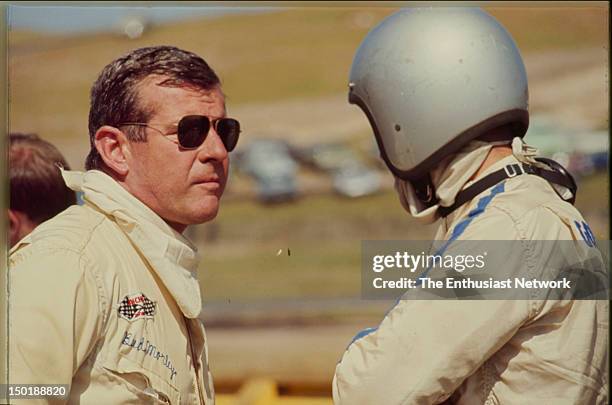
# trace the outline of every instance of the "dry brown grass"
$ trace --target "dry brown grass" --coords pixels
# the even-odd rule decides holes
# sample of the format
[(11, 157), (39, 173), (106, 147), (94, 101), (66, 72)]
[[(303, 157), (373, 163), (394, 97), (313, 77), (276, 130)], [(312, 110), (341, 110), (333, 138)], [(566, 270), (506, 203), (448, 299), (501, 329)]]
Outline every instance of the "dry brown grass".
[[(11, 31), (9, 39), (10, 130), (38, 132), (52, 141), (59, 139), (81, 139), (86, 136), (89, 88), (103, 66), (111, 60), (133, 48), (157, 44), (173, 44), (202, 54), (221, 75), (230, 106), (344, 93), (349, 68), (356, 48), (371, 26), (394, 10), (387, 8), (303, 7), (274, 13), (238, 15), (154, 27), (136, 41), (112, 34), (69, 36), (53, 36)], [(522, 52), (601, 46), (607, 45), (607, 7), (575, 7), (497, 7), (489, 10), (512, 32)]]

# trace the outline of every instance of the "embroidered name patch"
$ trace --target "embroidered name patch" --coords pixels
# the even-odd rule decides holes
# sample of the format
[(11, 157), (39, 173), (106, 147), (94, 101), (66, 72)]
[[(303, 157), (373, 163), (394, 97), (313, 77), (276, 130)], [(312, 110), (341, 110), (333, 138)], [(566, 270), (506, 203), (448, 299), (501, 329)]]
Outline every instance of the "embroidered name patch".
[(118, 311), (120, 317), (129, 321), (133, 321), (142, 318), (153, 318), (156, 311), (156, 303), (148, 298), (142, 293), (126, 295), (119, 304)]
[(170, 379), (175, 380), (177, 372), (172, 362), (167, 354), (162, 352), (151, 342), (143, 337), (138, 338), (131, 333), (124, 332), (124, 336), (122, 341), (122, 345), (128, 346), (133, 348), (137, 351), (141, 351), (155, 360), (162, 362), (162, 365), (168, 369), (170, 373)]

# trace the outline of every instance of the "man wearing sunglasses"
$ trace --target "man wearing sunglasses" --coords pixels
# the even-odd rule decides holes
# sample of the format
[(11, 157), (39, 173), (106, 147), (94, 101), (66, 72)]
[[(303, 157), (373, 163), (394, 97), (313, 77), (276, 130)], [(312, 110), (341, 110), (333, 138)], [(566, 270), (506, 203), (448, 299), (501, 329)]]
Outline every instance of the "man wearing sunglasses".
[(215, 399), (209, 368), (206, 337), (200, 320), (201, 298), (196, 272), (199, 261), (196, 247), (181, 234), (190, 225), (210, 221), (216, 216), (228, 176), (229, 154), (236, 145), (240, 131), (239, 121), (228, 117), (219, 78), (200, 56), (174, 47), (160, 46), (135, 50), (105, 66), (92, 88), (89, 121), (90, 152), (86, 160), (86, 172), (62, 171), (69, 188), (83, 193), (84, 206), (74, 206), (40, 227), (11, 250), (10, 374), (12, 384), (64, 384), (70, 403), (188, 403), (211, 404)]

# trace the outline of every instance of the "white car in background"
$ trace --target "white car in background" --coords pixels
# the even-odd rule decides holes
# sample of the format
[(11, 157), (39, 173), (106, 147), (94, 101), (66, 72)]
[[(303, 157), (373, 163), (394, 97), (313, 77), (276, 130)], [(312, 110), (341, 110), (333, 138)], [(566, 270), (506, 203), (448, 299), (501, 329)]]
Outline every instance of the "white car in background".
[(378, 172), (367, 167), (357, 161), (336, 169), (332, 174), (334, 190), (341, 195), (353, 198), (369, 195), (378, 192), (381, 188), (381, 179)]

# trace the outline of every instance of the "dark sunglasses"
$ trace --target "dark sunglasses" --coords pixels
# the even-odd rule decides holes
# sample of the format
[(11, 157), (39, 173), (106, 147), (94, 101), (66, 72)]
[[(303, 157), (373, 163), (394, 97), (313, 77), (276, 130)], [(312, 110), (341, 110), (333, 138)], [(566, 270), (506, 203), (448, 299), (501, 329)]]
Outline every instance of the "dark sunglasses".
[[(201, 115), (189, 115), (183, 117), (178, 124), (178, 141), (181, 147), (188, 149), (193, 149), (199, 147), (205, 140), (212, 126), (220, 137), (227, 151), (230, 152), (235, 148), (241, 131), (239, 122), (235, 119), (229, 118), (210, 119), (209, 117)], [(119, 126), (133, 125), (149, 127), (166, 136), (162, 131), (145, 123), (127, 122), (119, 124)]]

